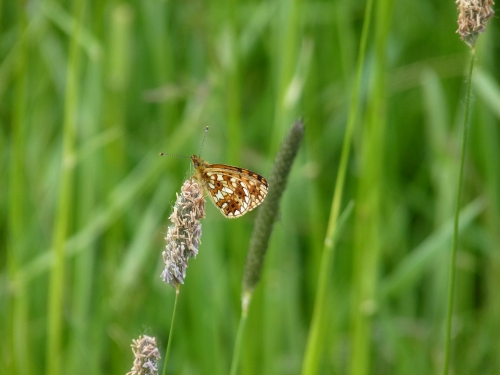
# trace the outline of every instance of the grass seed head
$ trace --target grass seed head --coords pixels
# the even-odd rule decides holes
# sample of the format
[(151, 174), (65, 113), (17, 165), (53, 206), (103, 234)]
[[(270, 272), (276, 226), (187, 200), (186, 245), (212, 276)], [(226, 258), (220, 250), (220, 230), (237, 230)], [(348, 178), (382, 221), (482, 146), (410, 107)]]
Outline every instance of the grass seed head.
[(181, 189), (181, 195), (177, 194), (177, 198), (172, 213), (169, 218), (172, 224), (168, 228), (166, 238), (166, 249), (162, 254), (165, 265), (165, 267), (161, 275), (163, 281), (170, 284), (177, 289), (184, 281), (189, 258), (195, 258), (198, 252), (202, 231), (200, 219), (205, 217), (205, 201), (201, 187), (195, 180), (186, 180)]
[(458, 19), (458, 23), (459, 27), (457, 31), (463, 41), (472, 48), (474, 47), (479, 34), (483, 33), (489, 20), (494, 14), (492, 6), (495, 3), (491, 0), (457, 0), (459, 14)]
[(157, 348), (156, 342), (155, 338), (144, 335), (139, 337), (137, 340), (133, 340), (133, 344), (131, 345), (134, 356), (134, 364), (131, 370), (126, 375), (158, 375), (158, 362), (161, 357)]

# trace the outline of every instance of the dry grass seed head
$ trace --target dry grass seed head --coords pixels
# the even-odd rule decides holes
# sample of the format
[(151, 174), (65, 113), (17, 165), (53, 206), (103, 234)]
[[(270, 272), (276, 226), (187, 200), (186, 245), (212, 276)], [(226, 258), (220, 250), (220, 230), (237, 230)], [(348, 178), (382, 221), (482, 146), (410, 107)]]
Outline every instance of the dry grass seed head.
[(463, 41), (473, 48), (479, 35), (485, 31), (487, 23), (494, 14), (492, 6), (495, 3), (491, 0), (457, 0), (459, 14), (458, 19), (458, 23), (459, 27), (457, 31)]
[(162, 254), (165, 265), (165, 267), (161, 275), (163, 281), (170, 284), (177, 289), (184, 281), (189, 258), (195, 258), (198, 252), (202, 231), (200, 219), (205, 217), (205, 201), (201, 187), (195, 180), (190, 179), (184, 182), (180, 195), (178, 194), (172, 213), (169, 218), (172, 224), (168, 228), (166, 238), (166, 249)]
[(157, 348), (156, 342), (155, 338), (144, 335), (139, 337), (137, 340), (133, 340), (133, 344), (131, 345), (134, 356), (134, 363), (132, 369), (126, 375), (158, 375), (158, 362), (161, 357)]

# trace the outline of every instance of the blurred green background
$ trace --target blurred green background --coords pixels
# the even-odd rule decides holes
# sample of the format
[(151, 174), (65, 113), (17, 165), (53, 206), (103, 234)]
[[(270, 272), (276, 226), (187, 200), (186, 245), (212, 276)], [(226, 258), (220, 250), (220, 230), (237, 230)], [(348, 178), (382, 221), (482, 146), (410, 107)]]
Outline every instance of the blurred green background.
[[(168, 216), (182, 181), (192, 173), (188, 159), (158, 157), (159, 152), (189, 156), (199, 152), (205, 126), (210, 126), (201, 156), (209, 162), (238, 165), (267, 176), (282, 138), (295, 119), (303, 115), (306, 128), (304, 141), (289, 179), (268, 252), (263, 275), (250, 307), (240, 362), (240, 374), (301, 374), (314, 305), (321, 257), (353, 86), (366, 4), (362, 1), (203, 1), (197, 0), (65, 1), (0, 1), (0, 335), (0, 374), (123, 374), (132, 367), (131, 340), (144, 333), (156, 337), (164, 356), (175, 294), (174, 289), (160, 280)], [(320, 344), (315, 350), (318, 374), (433, 374), (442, 372), (452, 218), (456, 193), (466, 73), (470, 52), (455, 33), (457, 14), (454, 1), (382, 1), (374, 2), (359, 95), (360, 104), (347, 172), (342, 211), (350, 201), (355, 207), (342, 229), (330, 271)], [(497, 18), (478, 41), (464, 190), (452, 339), (452, 370), (454, 374), (498, 374), (500, 370), (500, 221), (500, 42)], [(180, 294), (169, 364), (169, 374), (228, 374), (239, 319), (242, 275), (255, 211), (237, 220), (227, 220), (208, 202), (199, 256), (190, 262)]]

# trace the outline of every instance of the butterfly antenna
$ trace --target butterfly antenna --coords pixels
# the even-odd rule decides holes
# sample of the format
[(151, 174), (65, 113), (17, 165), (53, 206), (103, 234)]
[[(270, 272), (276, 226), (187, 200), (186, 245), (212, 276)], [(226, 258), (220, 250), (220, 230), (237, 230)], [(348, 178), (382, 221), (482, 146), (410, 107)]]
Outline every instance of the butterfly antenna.
[(169, 156), (181, 158), (189, 158), (188, 156), (184, 156), (172, 154), (166, 154), (162, 152), (158, 154), (161, 156)]
[(207, 131), (208, 133), (209, 127), (210, 126), (207, 126), (204, 133), (201, 146), (200, 148), (199, 155), (201, 158), (201, 150), (202, 150), (206, 135)]

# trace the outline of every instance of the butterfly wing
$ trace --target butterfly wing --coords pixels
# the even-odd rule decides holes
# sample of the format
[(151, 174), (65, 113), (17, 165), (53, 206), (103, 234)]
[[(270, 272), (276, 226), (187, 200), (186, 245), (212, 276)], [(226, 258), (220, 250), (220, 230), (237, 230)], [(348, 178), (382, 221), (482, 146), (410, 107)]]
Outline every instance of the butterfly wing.
[(211, 164), (202, 170), (201, 176), (212, 200), (222, 213), (229, 218), (237, 218), (252, 210), (262, 203), (268, 191), (268, 184), (265, 178), (254, 172), (242, 168), (221, 164)]

